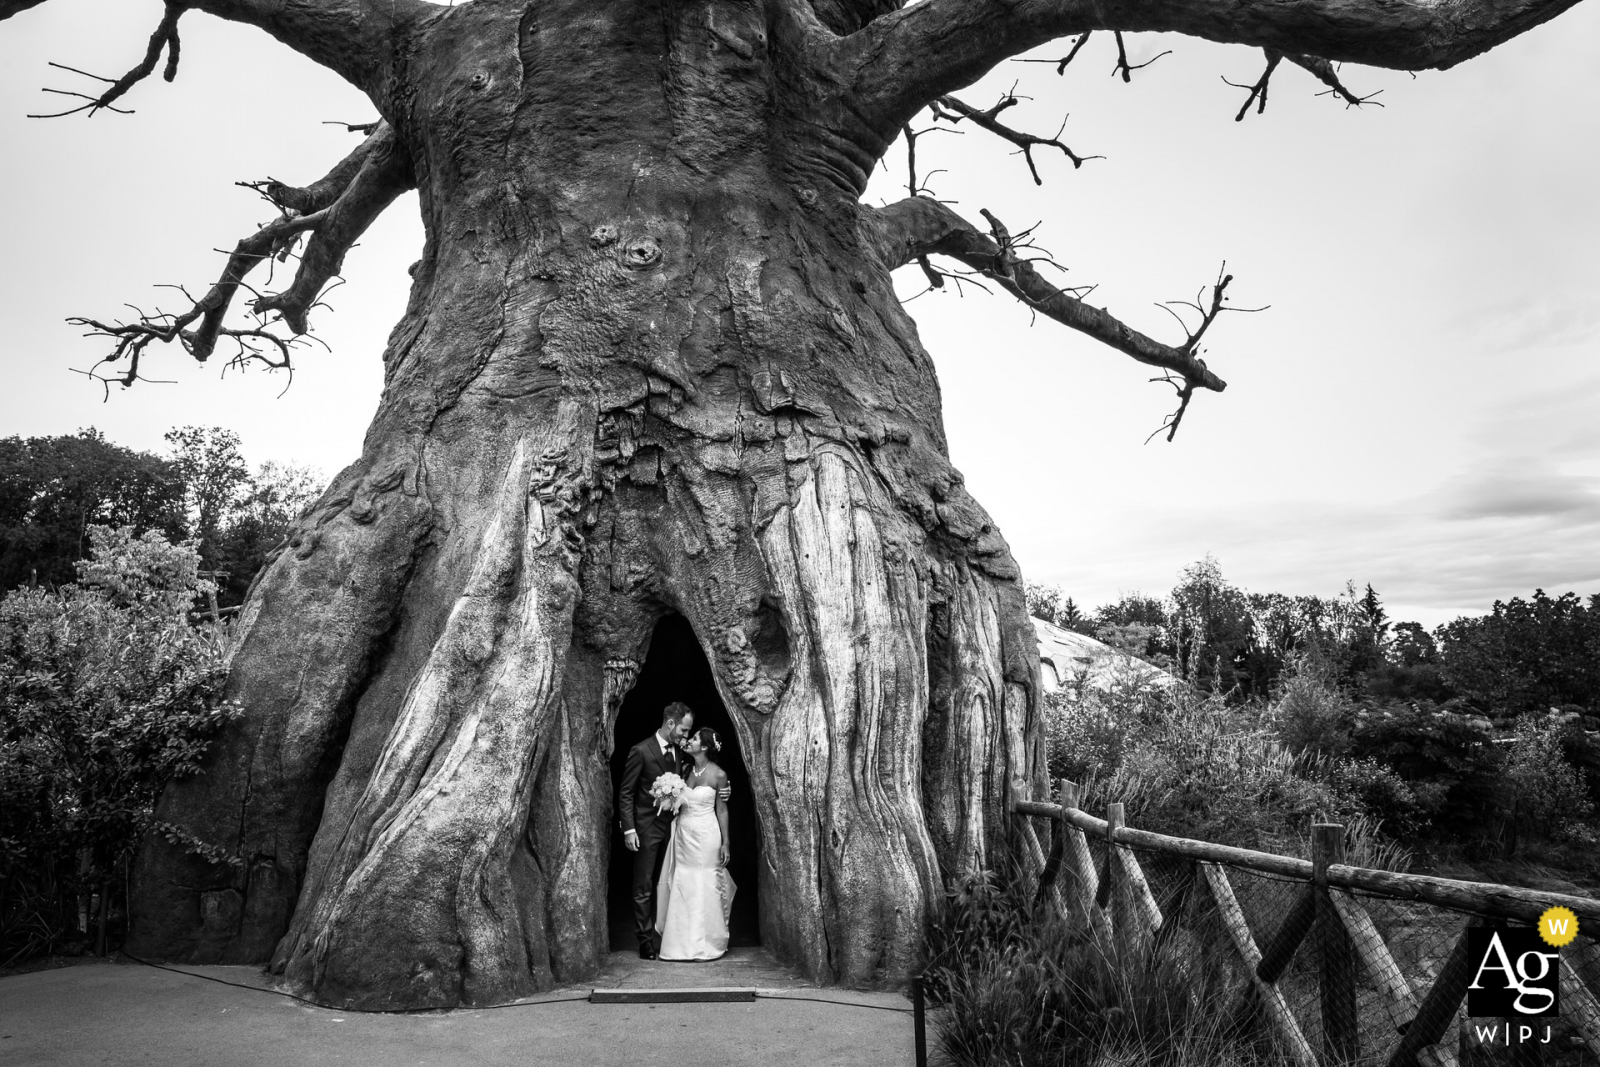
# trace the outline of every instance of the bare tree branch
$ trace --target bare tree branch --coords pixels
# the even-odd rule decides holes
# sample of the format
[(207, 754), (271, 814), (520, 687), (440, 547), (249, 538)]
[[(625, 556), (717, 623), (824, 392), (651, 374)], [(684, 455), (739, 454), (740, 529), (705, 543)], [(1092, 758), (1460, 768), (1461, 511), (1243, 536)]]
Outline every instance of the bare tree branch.
[(1348, 106), (1361, 106), (1369, 103), (1382, 107), (1374, 98), (1381, 90), (1360, 98), (1342, 84), (1332, 64), (1320, 58), (1302, 55), (1286, 55), (1267, 49), (1265, 53), (1267, 65), (1257, 82), (1249, 86), (1223, 79), (1225, 83), (1235, 87), (1249, 89), (1249, 93), (1234, 121), (1242, 121), (1253, 104), (1257, 104), (1257, 114), (1264, 113), (1270, 79), (1280, 63), (1284, 59), (1310, 72), (1329, 87), (1328, 93), (1340, 96)]
[(43, 90), (81, 98), (89, 102), (73, 109), (49, 114), (29, 114), (29, 118), (48, 118), (61, 117), (87, 110), (91, 117), (96, 111), (107, 109), (124, 113), (132, 113), (111, 106), (136, 84), (152, 74), (164, 50), (168, 57), (163, 72), (163, 81), (172, 82), (176, 76), (180, 57), (180, 42), (177, 30), (178, 22), (184, 10), (182, 6), (169, 2), (165, 8), (163, 17), (148, 42), (145, 56), (141, 62), (118, 79), (104, 78), (51, 61), (50, 66), (89, 77), (95, 80), (109, 83), (110, 87), (96, 97), (80, 93), (49, 89)]
[(935, 133), (952, 132), (945, 128), (936, 126), (918, 130), (908, 124), (902, 128), (902, 135), (906, 143), (908, 175), (907, 187), (909, 195), (916, 196), (926, 194), (932, 195), (926, 183), (927, 179), (940, 172), (938, 168), (918, 176), (916, 147), (919, 139), (924, 136)]
[(1127, 55), (1123, 33), (1117, 30), (1114, 34), (1118, 52), (1118, 59), (1112, 73), (1120, 76), (1124, 83), (1131, 82), (1132, 72), (1149, 66), (1159, 59), (1171, 53), (1170, 49), (1158, 53), (1150, 59), (1138, 64), (1130, 64)]
[(1015, 61), (1027, 63), (1052, 63), (1056, 65), (1056, 72), (1058, 76), (1064, 75), (1067, 68), (1087, 43), (1092, 35), (1092, 31), (1086, 31), (1079, 35), (1069, 52), (1059, 60), (1037, 59), (1020, 59)]
[(1237, 43), (1299, 55), (1406, 70), (1448, 68), (1546, 21), (1572, 6), (1577, 0), (1458, 0), (1447, 5), (1426, 0), (1237, 0), (1219, 4), (1196, 4), (1183, 0), (1018, 0), (1002, 5), (989, 0), (925, 0), (880, 17), (848, 37), (834, 41), (821, 59), (860, 114), (894, 128), (932, 101), (970, 85), (999, 62), (1057, 38), (1099, 30), (1122, 32), (1173, 32), (1224, 43)]
[(1235, 117), (1236, 122), (1244, 119), (1252, 104), (1257, 104), (1257, 114), (1264, 113), (1267, 102), (1268, 90), (1271, 77), (1284, 57), (1279, 53), (1268, 49), (1265, 53), (1266, 59), (1266, 67), (1257, 81), (1252, 85), (1247, 86), (1224, 79), (1225, 83), (1231, 86), (1249, 89), (1249, 94)]
[(1291, 55), (1286, 57), (1289, 61), (1311, 73), (1329, 87), (1328, 94), (1336, 95), (1345, 101), (1347, 106), (1361, 106), (1369, 103), (1379, 107), (1384, 106), (1374, 99), (1382, 90), (1363, 96), (1357, 96), (1343, 85), (1333, 64), (1327, 60), (1315, 56), (1299, 55)]
[[(262, 29), (289, 47), (337, 73), (369, 93), (381, 91), (384, 72), (394, 57), (395, 33), (402, 26), (421, 19), (438, 17), (444, 9), (420, 0), (169, 0), (164, 27), (170, 19), (174, 31), (160, 44), (170, 47), (167, 78), (170, 82), (176, 63), (176, 19), (186, 10), (197, 10)], [(38, 5), (45, 0), (0, 0), (0, 21)], [(148, 52), (146, 62), (129, 74), (145, 69), (130, 81), (128, 86), (148, 76), (154, 68), (154, 57)], [(152, 38), (151, 51), (159, 55), (156, 38)], [(127, 91), (125, 85), (112, 99)]]
[[(1086, 159), (1105, 158), (1100, 156), (1079, 156), (1058, 138), (1064, 129), (1065, 121), (1055, 137), (1044, 138), (1015, 129), (998, 121), (997, 115), (1020, 101), (1014, 94), (1006, 93), (998, 103), (989, 109), (980, 111), (952, 96), (941, 97), (931, 105), (935, 116), (954, 123), (968, 118), (976, 125), (1009, 141), (1019, 147), (1025, 159), (1036, 185), (1043, 185), (1031, 152), (1034, 146), (1056, 147), (1071, 161), (1075, 169), (1081, 167)], [(913, 189), (911, 194), (916, 195), (918, 190)]]
[[(140, 361), (151, 342), (178, 343), (197, 361), (207, 361), (221, 339), (231, 339), (239, 348), (230, 363), (260, 362), (274, 369), (292, 369), (291, 352), (308, 329), (307, 316), (327, 282), (337, 273), (344, 254), (384, 208), (412, 184), (409, 161), (386, 122), (324, 178), (308, 187), (292, 188), (279, 182), (239, 183), (260, 192), (283, 213), (236, 245), (216, 283), (197, 301), (178, 285), (189, 306), (180, 312), (145, 312), (137, 307), (133, 322), (76, 317), (68, 321), (88, 328), (90, 335), (113, 339), (113, 349), (89, 372), (93, 377), (129, 386), (140, 379)], [(289, 259), (302, 235), (311, 234), (291, 285), (281, 292), (261, 294), (245, 281), (258, 267)], [(241, 287), (253, 293), (251, 325), (237, 328), (224, 325), (235, 296)], [(99, 367), (120, 364), (123, 369), (111, 378), (100, 375)], [(280, 318), (292, 333), (286, 337), (270, 328)]]
[(1012, 235), (1000, 220), (985, 210), (991, 232), (981, 232), (945, 205), (923, 197), (912, 197), (878, 209), (868, 209), (879, 255), (890, 270), (933, 254), (949, 256), (999, 285), (1035, 311), (1083, 333), (1140, 362), (1169, 372), (1159, 380), (1180, 381), (1191, 396), (1194, 388), (1223, 391), (1227, 384), (1210, 370), (1197, 353), (1202, 337), (1221, 310), (1228, 279), (1219, 279), (1211, 311), (1202, 311), (1202, 323), (1178, 346), (1165, 345), (1127, 326), (1104, 310), (1091, 305), (1041, 276), (1027, 257), (1018, 254), (1023, 235)]

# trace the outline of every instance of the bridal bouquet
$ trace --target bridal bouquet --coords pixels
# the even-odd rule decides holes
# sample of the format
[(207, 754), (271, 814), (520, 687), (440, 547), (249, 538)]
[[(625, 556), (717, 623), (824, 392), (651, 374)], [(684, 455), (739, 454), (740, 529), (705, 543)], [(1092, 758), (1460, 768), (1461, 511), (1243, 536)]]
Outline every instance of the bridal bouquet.
[(660, 775), (650, 787), (649, 794), (656, 800), (656, 808), (659, 813), (666, 813), (669, 809), (675, 813), (681, 805), (683, 794), (686, 790), (686, 784), (677, 773), (667, 772)]

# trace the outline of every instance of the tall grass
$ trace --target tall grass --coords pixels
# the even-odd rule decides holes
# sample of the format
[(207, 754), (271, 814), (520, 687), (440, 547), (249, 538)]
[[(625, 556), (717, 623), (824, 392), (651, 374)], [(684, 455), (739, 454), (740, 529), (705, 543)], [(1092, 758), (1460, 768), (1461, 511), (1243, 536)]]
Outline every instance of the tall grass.
[(950, 893), (947, 905), (930, 930), (926, 989), (944, 1010), (935, 1017), (935, 1032), (946, 1056), (961, 1067), (1126, 1067), (1263, 1067), (1278, 1061), (1261, 1028), (1251, 1025), (1241, 982), (1231, 969), (1213, 958), (1194, 936), (1176, 937), (1161, 947), (1120, 961), (1068, 924), (1052, 907), (1034, 908), (1021, 879), (985, 873), (968, 877)]

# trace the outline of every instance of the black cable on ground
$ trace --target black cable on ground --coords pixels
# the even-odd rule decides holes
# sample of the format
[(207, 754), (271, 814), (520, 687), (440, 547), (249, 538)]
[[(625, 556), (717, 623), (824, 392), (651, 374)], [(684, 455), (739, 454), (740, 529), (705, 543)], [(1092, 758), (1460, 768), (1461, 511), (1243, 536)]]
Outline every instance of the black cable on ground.
[(755, 995), (756, 999), (786, 1000), (878, 1010), (909, 1014), (914, 1014), (914, 1009), (847, 1001), (841, 1001), (824, 998), (794, 996), (782, 994), (773, 994), (756, 991)]
[[(504, 1004), (452, 1009), (383, 1009), (339, 1008), (321, 1004), (293, 993), (268, 987), (256, 986), (202, 974), (144, 960), (119, 949), (119, 954), (140, 965), (249, 991), (282, 997), (324, 1010), (351, 1013), (387, 1015), (405, 1015), (424, 1014), (447, 1010), (481, 1011), (589, 1001), (588, 995), (531, 1001), (521, 1001)], [(755, 991), (755, 999), (787, 1000), (912, 1014), (913, 1009), (820, 998), (767, 993)]]
[(144, 960), (134, 956), (124, 950), (119, 950), (120, 954), (141, 965), (236, 988), (283, 997), (324, 1010), (351, 1013), (387, 1015), (404, 1015), (425, 1014), (446, 1010), (464, 1010), (477, 1011), (536, 1006), (550, 1004), (586, 1001), (588, 996), (557, 998), (534, 1001), (521, 1001), (504, 1004), (454, 1009), (382, 1009), (340, 1008), (322, 1004), (287, 991), (235, 982)]

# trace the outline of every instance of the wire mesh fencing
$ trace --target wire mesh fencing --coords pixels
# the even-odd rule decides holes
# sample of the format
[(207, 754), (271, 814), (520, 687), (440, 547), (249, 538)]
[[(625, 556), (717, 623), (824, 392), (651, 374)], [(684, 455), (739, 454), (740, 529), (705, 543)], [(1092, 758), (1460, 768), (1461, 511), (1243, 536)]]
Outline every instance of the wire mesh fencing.
[[(1518, 931), (1527, 942), (1541, 904), (1574, 904), (1581, 916), (1600, 914), (1600, 903), (1517, 889), (1342, 868), (1343, 827), (1321, 825), (1314, 830), (1312, 862), (1124, 829), (1119, 804), (1102, 821), (1077, 810), (1071, 783), (1062, 783), (1061, 804), (1020, 803), (1016, 805), (1039, 894), (1125, 966), (1148, 968), (1156, 961), (1189, 976), (1234, 1026), (1272, 1043), (1272, 1060), (1302, 1067), (1543, 1065), (1547, 1067), (1600, 1067), (1600, 949), (1593, 920), (1569, 943), (1524, 959), (1525, 945), (1505, 933), (1506, 956), (1483, 955), (1488, 931)], [(1550, 1014), (1469, 1015), (1469, 986), (1490, 987), (1502, 959), (1513, 974), (1503, 976), (1528, 988), (1559, 987)], [(1350, 884), (1363, 874), (1380, 890)], [(1482, 910), (1462, 905), (1481, 898)], [(1528, 1004), (1545, 1008), (1542, 995)]]

